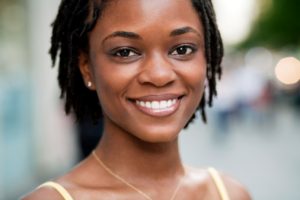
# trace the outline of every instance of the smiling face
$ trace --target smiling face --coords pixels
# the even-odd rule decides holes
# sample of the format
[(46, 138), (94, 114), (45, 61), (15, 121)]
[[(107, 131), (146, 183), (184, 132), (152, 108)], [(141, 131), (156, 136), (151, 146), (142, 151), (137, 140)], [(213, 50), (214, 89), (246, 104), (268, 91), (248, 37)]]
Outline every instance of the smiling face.
[(92, 81), (91, 89), (96, 89), (102, 109), (105, 121), (105, 132), (109, 133), (113, 129), (128, 133), (144, 141), (151, 142), (166, 142), (175, 139), (180, 131), (186, 124), (198, 106), (203, 93), (206, 68), (203, 28), (198, 16), (190, 1), (182, 0), (114, 0), (109, 2), (89, 37), (89, 54), (80, 56), (80, 68), (86, 83)]

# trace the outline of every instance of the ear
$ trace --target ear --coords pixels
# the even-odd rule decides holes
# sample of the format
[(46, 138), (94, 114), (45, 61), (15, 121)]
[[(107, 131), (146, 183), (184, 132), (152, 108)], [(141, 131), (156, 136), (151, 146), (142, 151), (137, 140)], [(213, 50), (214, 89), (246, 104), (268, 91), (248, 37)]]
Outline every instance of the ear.
[(91, 90), (95, 90), (95, 86), (92, 74), (92, 72), (88, 56), (86, 53), (82, 52), (80, 52), (79, 57), (79, 68), (85, 84), (87, 88)]

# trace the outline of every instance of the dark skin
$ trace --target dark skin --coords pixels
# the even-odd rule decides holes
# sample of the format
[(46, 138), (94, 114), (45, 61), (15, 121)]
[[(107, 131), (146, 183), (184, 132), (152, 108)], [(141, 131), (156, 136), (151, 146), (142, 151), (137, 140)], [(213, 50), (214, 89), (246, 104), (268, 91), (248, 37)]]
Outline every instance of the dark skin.
[[(203, 28), (201, 23), (190, 1), (180, 0), (129, 0), (125, 1), (115, 0), (109, 3), (94, 29), (89, 36), (89, 53), (82, 53), (80, 57), (80, 69), (86, 85), (91, 82), (90, 89), (96, 91), (99, 97), (104, 115), (104, 134), (95, 151), (100, 158), (113, 171), (154, 199), (169, 199), (180, 180), (182, 184), (175, 199), (216, 200), (220, 198), (216, 187), (206, 169), (195, 169), (184, 166), (181, 161), (178, 149), (178, 135), (193, 114), (203, 94), (206, 69)], [(141, 195), (109, 174), (90, 156), (67, 174), (55, 180), (67, 189), (74, 199), (87, 199), (91, 200), (110, 199), (144, 199)], [(222, 175), (231, 200), (250, 200), (249, 195), (241, 185), (229, 177)], [(26, 196), (24, 200), (48, 199), (57, 200), (63, 199), (57, 192), (50, 188), (41, 188)], [(147, 107), (139, 102), (155, 102), (160, 102), (161, 108)]]

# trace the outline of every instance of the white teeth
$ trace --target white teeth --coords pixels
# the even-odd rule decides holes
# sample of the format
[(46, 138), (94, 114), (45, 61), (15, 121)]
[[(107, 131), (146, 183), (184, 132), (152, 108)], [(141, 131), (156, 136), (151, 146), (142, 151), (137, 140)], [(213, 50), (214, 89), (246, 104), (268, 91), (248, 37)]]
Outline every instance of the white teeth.
[(170, 107), (172, 104), (172, 100), (168, 100), (167, 103), (167, 107)]
[(144, 107), (151, 108), (151, 103), (150, 102), (146, 102), (145, 105), (146, 106)]
[(164, 109), (167, 108), (167, 101), (161, 101), (159, 105), (160, 109)]
[(154, 109), (159, 109), (160, 107), (160, 103), (157, 101), (153, 101), (151, 104), (151, 108)]
[(170, 99), (170, 100), (154, 101), (150, 101), (152, 102), (148, 101), (144, 102), (145, 101), (136, 101), (136, 104), (142, 107), (153, 109), (153, 110), (164, 109), (168, 108), (174, 105), (175, 103), (176, 105), (177, 99)]

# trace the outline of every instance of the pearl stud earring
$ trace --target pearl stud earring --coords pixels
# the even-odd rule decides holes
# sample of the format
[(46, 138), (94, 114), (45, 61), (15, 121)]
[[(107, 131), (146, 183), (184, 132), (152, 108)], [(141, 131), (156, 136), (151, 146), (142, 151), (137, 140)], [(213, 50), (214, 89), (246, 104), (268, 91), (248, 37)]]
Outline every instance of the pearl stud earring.
[(87, 86), (90, 87), (92, 86), (92, 82), (90, 81), (88, 81)]

